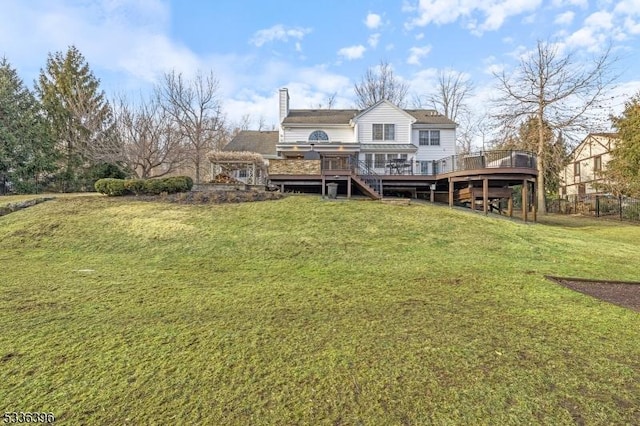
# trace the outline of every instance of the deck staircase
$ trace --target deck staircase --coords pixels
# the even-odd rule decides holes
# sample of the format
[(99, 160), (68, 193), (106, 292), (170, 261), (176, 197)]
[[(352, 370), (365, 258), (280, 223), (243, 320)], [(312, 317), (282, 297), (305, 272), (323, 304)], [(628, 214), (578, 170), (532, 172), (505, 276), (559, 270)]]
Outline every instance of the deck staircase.
[(359, 160), (355, 160), (352, 167), (351, 180), (362, 191), (371, 198), (375, 200), (378, 200), (382, 198), (382, 178), (377, 174), (365, 163)]

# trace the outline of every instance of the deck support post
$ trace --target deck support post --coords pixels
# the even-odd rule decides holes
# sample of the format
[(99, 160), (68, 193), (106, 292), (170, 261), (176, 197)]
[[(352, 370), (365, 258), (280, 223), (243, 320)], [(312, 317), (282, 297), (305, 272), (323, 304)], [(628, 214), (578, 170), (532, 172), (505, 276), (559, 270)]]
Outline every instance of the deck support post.
[(532, 181), (532, 193), (534, 194), (533, 211), (532, 213), (534, 222), (537, 222), (537, 212), (538, 208), (537, 193), (537, 180), (535, 179), (533, 180)]
[(473, 182), (469, 181), (468, 184), (469, 193), (471, 201), (471, 210), (474, 211), (475, 211), (476, 207), (475, 204), (475, 195), (473, 189)]
[(324, 175), (322, 177), (321, 184), (322, 188), (321, 191), (321, 195), (323, 199), (325, 197), (326, 183), (326, 179)]
[(347, 179), (347, 198), (349, 199), (351, 198), (352, 186), (352, 180), (350, 176)]
[(449, 206), (450, 208), (453, 207), (454, 193), (454, 183), (452, 179), (453, 178), (448, 178), (449, 182), (449, 191), (448, 196), (449, 200)]
[(528, 203), (528, 180), (524, 179), (522, 185), (522, 220), (527, 223), (527, 215), (529, 206)]
[(484, 177), (483, 182), (483, 211), (486, 216), (488, 213), (488, 201), (489, 203), (488, 196), (488, 179)]

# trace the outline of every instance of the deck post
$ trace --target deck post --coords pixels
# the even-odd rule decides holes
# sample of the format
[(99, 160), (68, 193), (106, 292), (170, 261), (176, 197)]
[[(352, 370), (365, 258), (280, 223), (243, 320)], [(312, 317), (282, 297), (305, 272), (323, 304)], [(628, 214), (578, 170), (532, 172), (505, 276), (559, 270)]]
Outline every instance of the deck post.
[(522, 220), (527, 223), (527, 215), (529, 206), (528, 203), (528, 182), (525, 178), (525, 180), (523, 180), (522, 189)]
[(534, 194), (533, 209), (532, 213), (534, 222), (537, 222), (537, 214), (538, 204), (537, 199), (536, 184), (536, 180), (532, 180), (532, 193)]
[(350, 176), (349, 176), (347, 180), (347, 198), (351, 199), (352, 185), (352, 180)]
[(450, 208), (453, 207), (454, 193), (454, 184), (451, 178), (449, 176), (448, 181), (449, 179), (449, 192), (448, 196), (449, 200), (449, 206)]
[(322, 188), (321, 191), (321, 195), (323, 199), (325, 196), (326, 179), (324, 175), (322, 177), (321, 184)]
[(488, 213), (488, 179), (484, 177), (483, 182), (483, 211), (486, 216)]
[(473, 189), (473, 182), (469, 181), (468, 184), (469, 193), (471, 201), (471, 210), (474, 211), (475, 211), (475, 195)]
[(508, 216), (511, 217), (513, 216), (513, 195), (508, 198)]

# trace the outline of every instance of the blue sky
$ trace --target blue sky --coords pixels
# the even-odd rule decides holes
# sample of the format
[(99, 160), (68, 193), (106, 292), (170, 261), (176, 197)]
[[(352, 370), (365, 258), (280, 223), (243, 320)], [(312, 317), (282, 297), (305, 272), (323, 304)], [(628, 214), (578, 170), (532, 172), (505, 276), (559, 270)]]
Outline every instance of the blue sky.
[(621, 75), (607, 111), (618, 113), (628, 97), (640, 90), (640, 0), (603, 1), (569, 0), (324, 0), (317, 1), (259, 0), (0, 0), (0, 51), (18, 71), (27, 84), (31, 84), (45, 63), (48, 52), (63, 51), (72, 43), (81, 50), (107, 94), (125, 93), (129, 96), (147, 92), (163, 73), (173, 69), (192, 76), (197, 70), (212, 70), (219, 80), (224, 109), (230, 122), (239, 121), (242, 115), (250, 114), (254, 127), (261, 119), (269, 125), (276, 123), (278, 88), (289, 87), (292, 108), (318, 107), (333, 93), (337, 94), (335, 108), (353, 107), (353, 86), (369, 68), (385, 60), (391, 64), (397, 76), (409, 84), (411, 95), (424, 95), (432, 91), (438, 70), (449, 69), (465, 73), (477, 88), (471, 102), (479, 114), (494, 92), (495, 79), (491, 72), (513, 69), (521, 54), (534, 47), (537, 39), (556, 41), (562, 49), (577, 51), (585, 60), (601, 52), (607, 42), (612, 41)]

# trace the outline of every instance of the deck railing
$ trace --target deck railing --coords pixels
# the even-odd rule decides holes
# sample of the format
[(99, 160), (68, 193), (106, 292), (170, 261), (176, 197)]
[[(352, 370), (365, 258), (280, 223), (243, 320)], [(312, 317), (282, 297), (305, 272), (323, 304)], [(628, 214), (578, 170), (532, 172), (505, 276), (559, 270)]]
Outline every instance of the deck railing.
[(364, 162), (359, 160), (354, 156), (349, 158), (352, 165), (352, 171), (358, 175), (366, 184), (375, 190), (378, 194), (382, 194), (382, 180), (381, 176), (374, 171), (371, 167)]
[(434, 173), (439, 174), (459, 171), (492, 168), (536, 168), (536, 156), (533, 152), (518, 150), (496, 150), (494, 151), (484, 151), (477, 153), (460, 154), (448, 157), (435, 161), (434, 166)]
[(441, 159), (424, 163), (409, 159), (402, 163), (397, 158), (395, 162), (385, 163), (385, 166), (376, 168), (374, 164), (368, 164), (360, 160), (354, 155), (340, 157), (334, 156), (327, 156), (319, 160), (271, 160), (270, 169), (270, 174), (317, 174), (335, 172), (344, 172), (342, 174), (352, 172), (364, 177), (368, 176), (403, 175), (414, 175), (429, 176), (460, 171), (497, 168), (523, 168), (536, 169), (536, 155), (532, 152), (520, 150), (495, 150), (449, 156)]

